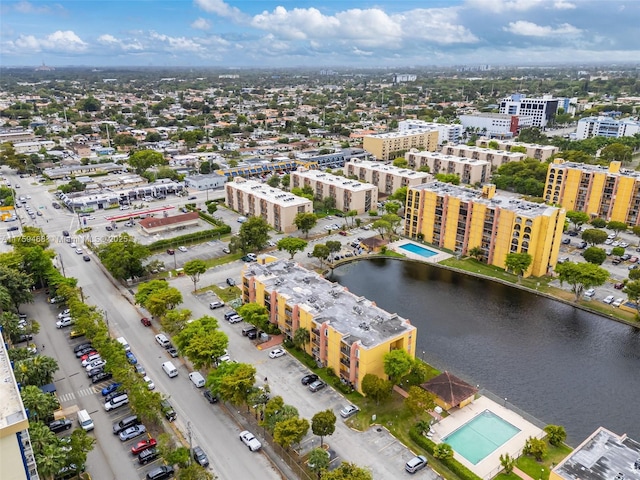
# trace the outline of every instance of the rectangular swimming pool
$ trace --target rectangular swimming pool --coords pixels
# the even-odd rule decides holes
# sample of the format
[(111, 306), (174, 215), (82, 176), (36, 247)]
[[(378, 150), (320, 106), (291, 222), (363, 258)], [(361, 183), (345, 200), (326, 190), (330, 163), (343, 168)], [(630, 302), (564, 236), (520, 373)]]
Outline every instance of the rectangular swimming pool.
[(449, 444), (453, 450), (461, 455), (474, 465), (478, 463), (521, 431), (519, 429), (489, 410), (485, 410), (444, 438), (443, 442)]
[(419, 255), (423, 257), (428, 258), (432, 256), (437, 255), (438, 252), (429, 249), (412, 243), (406, 243), (397, 247), (411, 253)]

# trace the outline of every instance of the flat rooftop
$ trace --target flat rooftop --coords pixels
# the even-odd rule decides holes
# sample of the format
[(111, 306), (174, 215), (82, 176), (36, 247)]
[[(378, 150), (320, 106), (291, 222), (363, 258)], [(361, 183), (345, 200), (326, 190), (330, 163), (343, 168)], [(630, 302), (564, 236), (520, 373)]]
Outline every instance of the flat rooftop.
[(335, 185), (343, 189), (351, 191), (356, 191), (377, 189), (377, 187), (369, 183), (364, 183), (357, 180), (352, 180), (345, 177), (332, 174), (316, 170), (299, 169), (296, 171), (291, 173), (291, 176), (297, 176), (315, 180), (325, 184)]
[(629, 177), (637, 179), (640, 179), (640, 173), (629, 169), (621, 168), (619, 172), (613, 172), (609, 171), (609, 166), (596, 165), (565, 161), (564, 163), (552, 163), (551, 166), (556, 169), (575, 169), (592, 173), (605, 173), (612, 176), (618, 176)]
[(386, 139), (391, 138), (400, 138), (414, 136), (423, 135), (421, 134), (437, 131), (435, 128), (426, 127), (422, 128), (418, 128), (395, 132), (390, 132), (368, 135), (365, 137)]
[(4, 338), (0, 335), (0, 430), (11, 426), (17, 423), (25, 421), (27, 418), (21, 398), (19, 390), (15, 379), (6, 348)]
[(339, 284), (331, 282), (314, 272), (308, 270), (293, 261), (279, 260), (265, 264), (253, 263), (246, 266), (244, 272), (246, 278), (254, 277), (265, 285), (267, 291), (277, 291), (279, 295), (287, 296), (289, 305), (298, 305), (305, 310), (313, 312), (315, 321), (319, 324), (329, 322), (331, 327), (343, 334), (343, 341), (350, 345), (359, 341), (364, 348), (374, 347), (385, 341), (415, 329), (408, 320), (379, 308), (371, 301), (363, 297), (358, 297)]
[(389, 173), (408, 178), (432, 178), (431, 174), (424, 172), (418, 172), (410, 169), (397, 167), (390, 164), (374, 161), (350, 159), (352, 160), (349, 162), (357, 166), (382, 173)]
[(624, 435), (620, 436), (604, 428), (600, 427), (568, 456), (552, 470), (565, 480), (636, 480), (640, 478), (640, 463), (636, 469), (636, 462), (640, 462), (640, 443)]
[(435, 152), (422, 151), (418, 152), (411, 152), (406, 154), (409, 156), (414, 156), (419, 157), (430, 158), (438, 160), (445, 160), (463, 164), (476, 165), (490, 165), (490, 161), (469, 158), (463, 156), (447, 155), (440, 152)]
[(448, 145), (444, 148), (450, 148), (458, 150), (460, 152), (479, 152), (489, 154), (493, 154), (504, 155), (520, 159), (524, 159), (526, 156), (526, 154), (518, 152), (512, 152), (504, 150), (498, 150), (487, 148), (475, 146), (469, 146), (461, 144), (456, 145)]
[(293, 206), (299, 206), (312, 203), (309, 199), (297, 196), (285, 191), (254, 180), (248, 180), (237, 176), (234, 182), (229, 182), (225, 185), (230, 188), (234, 188), (254, 195), (259, 198), (266, 200), (274, 204), (290, 207)]

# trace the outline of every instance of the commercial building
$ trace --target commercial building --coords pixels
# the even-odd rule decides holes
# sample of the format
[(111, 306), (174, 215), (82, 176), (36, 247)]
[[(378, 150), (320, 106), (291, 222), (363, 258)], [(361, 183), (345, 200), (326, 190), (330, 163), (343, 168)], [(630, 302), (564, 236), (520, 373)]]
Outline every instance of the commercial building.
[(7, 352), (5, 341), (3, 337), (4, 333), (0, 332), (0, 440), (1, 476), (3, 480), (38, 480), (39, 476), (29, 435), (29, 423), (27, 415), (14, 374), (12, 364)]
[(115, 172), (126, 171), (126, 167), (112, 163), (94, 163), (96, 164), (60, 166), (56, 167), (46, 168), (42, 171), (43, 175), (51, 179), (62, 179), (65, 177), (70, 177), (80, 175), (101, 175)]
[(623, 222), (630, 226), (640, 225), (640, 172), (621, 169), (621, 162), (611, 162), (609, 166), (589, 165), (580, 163), (566, 162), (561, 159), (557, 159), (549, 166), (544, 193), (545, 202), (558, 204), (567, 210), (571, 210), (585, 212), (593, 218), (599, 217), (609, 221), (618, 221)]
[(277, 188), (273, 188), (254, 180), (247, 180), (241, 177), (236, 177), (233, 182), (226, 183), (226, 206), (245, 216), (257, 216), (262, 218), (277, 231), (288, 233), (295, 231), (297, 227), (294, 223), (295, 216), (299, 213), (313, 213), (313, 202), (308, 199), (294, 195)]
[(310, 342), (303, 348), (322, 366), (331, 368), (342, 381), (362, 393), (362, 381), (365, 375), (372, 374), (382, 378), (387, 378), (384, 372), (384, 355), (393, 350), (402, 349), (415, 358), (417, 330), (408, 320), (379, 308), (371, 301), (350, 293), (345, 287), (327, 280), (317, 273), (305, 269), (292, 261), (278, 260), (270, 263), (251, 263), (242, 272), (242, 294), (244, 302), (255, 302), (266, 307), (271, 321), (288, 337), (292, 339), (298, 329), (303, 328), (310, 332)]
[(640, 443), (630, 438), (626, 434), (618, 435), (604, 428), (600, 427), (556, 466), (549, 472), (549, 480), (632, 480), (640, 478)]
[(551, 157), (559, 152), (559, 147), (551, 145), (541, 145), (509, 140), (501, 140), (481, 138), (476, 141), (476, 145), (480, 147), (487, 148), (490, 142), (496, 142), (500, 150), (511, 152), (514, 147), (518, 147), (520, 149), (524, 148), (526, 157), (544, 161), (549, 160)]
[(433, 175), (440, 174), (456, 174), (460, 179), (460, 183), (469, 184), (483, 183), (489, 180), (491, 173), (491, 163), (485, 160), (480, 160), (443, 154), (439, 152), (420, 152), (412, 151), (404, 156), (412, 169), (418, 169), (427, 166)]
[(546, 127), (549, 122), (555, 115), (557, 111), (559, 103), (562, 99), (554, 98), (550, 95), (544, 95), (540, 98), (529, 98), (522, 94), (514, 94), (502, 99), (499, 106), (499, 113), (504, 114), (532, 117), (532, 126), (537, 127)]
[(460, 121), (464, 129), (480, 133), (491, 138), (510, 138), (516, 136), (521, 128), (531, 127), (533, 124), (533, 117), (524, 115), (515, 115), (499, 113), (475, 113), (471, 114), (460, 115)]
[(422, 130), (410, 130), (403, 132), (396, 132), (367, 135), (363, 138), (363, 148), (374, 156), (378, 160), (382, 160), (387, 161), (401, 156), (407, 151), (413, 148), (430, 151), (435, 151), (437, 148), (439, 135), (437, 130), (433, 129), (426, 129)]
[(525, 201), (513, 196), (495, 195), (495, 185), (485, 184), (482, 191), (438, 182), (430, 183), (409, 188), (405, 206), (405, 235), (466, 256), (472, 248), (479, 247), (482, 251), (481, 260), (504, 269), (507, 253), (528, 253), (532, 258), (532, 263), (524, 275), (542, 276), (547, 274), (555, 267), (565, 220), (565, 211), (559, 208)]
[(215, 173), (223, 176), (232, 178), (239, 177), (252, 177), (258, 175), (269, 175), (275, 173), (286, 173), (297, 168), (298, 164), (293, 160), (270, 161), (261, 159), (257, 159), (253, 160), (248, 160), (236, 167), (231, 167), (224, 169), (216, 170)]
[(216, 173), (211, 174), (204, 174), (192, 175), (185, 178), (185, 187), (195, 189), (201, 191), (213, 189), (222, 189), (227, 181), (227, 177)]
[(190, 212), (171, 216), (161, 217), (150, 217), (139, 220), (138, 223), (145, 234), (150, 235), (175, 230), (181, 230), (190, 227), (198, 226), (199, 222), (199, 216), (198, 212)]
[(423, 121), (424, 120), (411, 119), (399, 121), (398, 128), (398, 132), (407, 132), (421, 130), (436, 130), (438, 133), (438, 145), (449, 144), (456, 144), (460, 142), (460, 138), (464, 130), (463, 126), (459, 124), (447, 124)]
[(498, 150), (487, 148), (483, 148), (475, 146), (470, 146), (463, 144), (457, 145), (447, 145), (443, 146), (441, 153), (448, 155), (471, 158), (477, 160), (484, 160), (490, 162), (493, 170), (503, 165), (510, 162), (524, 160), (527, 156), (526, 154), (517, 152), (510, 152), (502, 150)]
[(627, 118), (619, 120), (603, 116), (597, 117), (586, 117), (579, 120), (576, 132), (576, 139), (581, 140), (596, 136), (602, 136), (612, 138), (617, 138), (627, 136), (632, 136), (640, 132), (640, 121)]
[(304, 168), (300, 168), (290, 174), (290, 188), (309, 186), (313, 189), (315, 198), (333, 198), (335, 202), (335, 208), (344, 212), (354, 210), (361, 214), (369, 211), (378, 204), (378, 190), (375, 185), (369, 184), (324, 172), (317, 170), (309, 170)]
[(352, 160), (345, 165), (345, 175), (348, 177), (355, 177), (360, 181), (369, 183), (374, 185), (378, 188), (378, 192), (385, 195), (389, 195), (394, 193), (398, 189), (405, 186), (418, 185), (432, 180), (434, 176), (425, 172), (419, 172), (409, 169), (396, 167), (385, 163), (359, 160)]

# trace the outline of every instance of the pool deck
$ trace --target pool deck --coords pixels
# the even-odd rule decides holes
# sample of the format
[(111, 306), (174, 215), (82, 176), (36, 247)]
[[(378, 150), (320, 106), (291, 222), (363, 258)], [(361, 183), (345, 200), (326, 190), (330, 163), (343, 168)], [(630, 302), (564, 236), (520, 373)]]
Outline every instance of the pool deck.
[(451, 414), (432, 426), (433, 434), (431, 438), (434, 442), (439, 443), (448, 435), (483, 411), (488, 410), (521, 430), (504, 444), (475, 465), (474, 465), (455, 451), (453, 456), (463, 465), (484, 479), (493, 478), (502, 468), (499, 458), (501, 454), (507, 453), (513, 457), (518, 457), (526, 441), (530, 437), (540, 438), (545, 435), (544, 431), (529, 422), (518, 414), (491, 400), (486, 397), (482, 396), (466, 407), (452, 410)]
[[(437, 263), (453, 256), (451, 254), (439, 251), (434, 247), (421, 244), (411, 240), (403, 239), (389, 244), (388, 247), (395, 252), (404, 255), (409, 259), (421, 261), (429, 263)], [(430, 257), (425, 257), (419, 254), (415, 253), (399, 248), (400, 245), (404, 245), (410, 243), (437, 253)]]

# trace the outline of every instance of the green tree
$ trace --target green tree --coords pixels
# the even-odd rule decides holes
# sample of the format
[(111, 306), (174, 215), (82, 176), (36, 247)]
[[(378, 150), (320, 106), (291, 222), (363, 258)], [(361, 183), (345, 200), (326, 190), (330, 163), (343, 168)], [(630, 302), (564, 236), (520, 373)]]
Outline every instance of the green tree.
[(229, 362), (224, 362), (209, 374), (208, 380), (208, 384), (214, 394), (219, 394), (221, 399), (229, 402), (237, 406), (245, 404), (255, 382), (255, 378), (256, 370), (254, 366), (248, 364)]
[(624, 255), (625, 251), (625, 248), (623, 247), (613, 247), (611, 251), (611, 254), (615, 256), (620, 256)]
[(588, 223), (589, 219), (589, 215), (587, 213), (578, 211), (566, 211), (566, 217), (574, 226), (574, 231), (578, 231), (580, 227), (584, 224)]
[(33, 301), (33, 296), (31, 292), (32, 279), (29, 275), (21, 271), (2, 265), (0, 265), (0, 283), (9, 294), (16, 310), (19, 310), (19, 306), (24, 303), (29, 303)]
[(597, 217), (588, 222), (595, 228), (600, 229), (605, 228), (607, 224), (606, 220), (605, 220), (601, 218)]
[(381, 239), (384, 239), (384, 233), (389, 232), (393, 229), (392, 228), (391, 224), (385, 220), (381, 219), (380, 219), (373, 222), (372, 227), (375, 230), (380, 234)]
[(606, 260), (607, 256), (606, 252), (602, 248), (594, 247), (590, 247), (584, 250), (583, 255), (584, 259), (588, 262), (597, 265), (601, 265)]
[(543, 429), (547, 434), (547, 439), (550, 444), (554, 446), (560, 446), (566, 439), (566, 432), (563, 426), (556, 425), (548, 425)]
[(274, 431), (274, 441), (284, 448), (286, 450), (293, 444), (299, 443), (307, 433), (309, 429), (309, 421), (303, 418), (289, 418), (291, 419), (284, 420), (276, 424)]
[(312, 418), (311, 426), (313, 434), (319, 436), (321, 440), (321, 448), (323, 444), (323, 439), (325, 436), (329, 436), (333, 434), (335, 430), (336, 417), (332, 410), (328, 409), (323, 411), (317, 412)]
[(121, 280), (133, 279), (144, 275), (145, 269), (142, 262), (151, 254), (149, 249), (135, 241), (130, 235), (123, 233), (117, 238), (103, 245), (100, 245), (97, 250), (99, 259), (105, 267), (116, 279)]
[(599, 286), (605, 283), (609, 276), (608, 271), (596, 265), (589, 263), (583, 263), (565, 262), (556, 266), (556, 272), (562, 285), (565, 282), (572, 286), (571, 290), (575, 296), (575, 302), (580, 299), (585, 289), (593, 287)]
[(198, 259), (194, 259), (189, 261), (185, 263), (183, 268), (185, 273), (190, 277), (194, 285), (194, 292), (198, 291), (197, 290), (197, 282), (199, 281), (200, 275), (206, 272), (207, 268), (206, 263), (202, 260)]
[(511, 473), (516, 464), (517, 459), (512, 457), (507, 453), (500, 455), (500, 462), (504, 470), (504, 471), (507, 475)]
[(384, 205), (384, 209), (387, 213), (388, 214), (397, 216), (397, 212), (402, 208), (402, 204), (400, 202), (392, 200), (388, 200)]
[(325, 244), (329, 251), (331, 256), (335, 253), (339, 252), (342, 248), (342, 245), (340, 241), (334, 241), (330, 240), (325, 243)]
[(267, 243), (269, 239), (269, 235), (270, 225), (262, 218), (253, 216), (241, 225), (238, 236), (241, 240), (242, 244), (246, 245), (249, 251), (253, 250), (257, 251), (262, 249)]
[(158, 292), (159, 291), (167, 289), (169, 285), (166, 280), (162, 279), (155, 279), (150, 281), (139, 284), (138, 290), (134, 296), (135, 300), (138, 305), (144, 306), (150, 296)]
[(213, 480), (218, 477), (216, 477), (211, 473), (197, 463), (191, 463), (190, 465), (182, 467), (177, 471), (176, 478), (178, 480)]
[(237, 309), (238, 314), (248, 323), (252, 324), (258, 328), (266, 331), (270, 330), (270, 320), (269, 313), (265, 307), (256, 303), (248, 303), (243, 305)]
[(16, 381), (24, 386), (30, 385), (41, 386), (53, 382), (53, 375), (59, 368), (56, 360), (48, 356), (38, 355), (38, 356), (20, 361), (15, 363), (14, 372)]
[(351, 463), (342, 463), (339, 467), (322, 475), (322, 480), (373, 480), (373, 475), (370, 471)]
[(636, 225), (638, 226), (633, 226), (632, 229), (633, 234), (637, 236), (638, 237), (640, 237), (640, 225)]
[(444, 460), (449, 459), (453, 457), (453, 449), (449, 444), (445, 443), (439, 443), (434, 449), (434, 454), (433, 452), (434, 457), (440, 460)]
[(304, 327), (299, 327), (294, 333), (292, 340), (294, 345), (301, 350), (304, 350), (305, 346), (310, 342), (310, 333), (308, 329)]
[(628, 227), (624, 222), (616, 221), (609, 221), (606, 228), (607, 228), (615, 233), (616, 237), (622, 232), (623, 232), (627, 231)]
[(542, 440), (534, 437), (529, 437), (526, 441), (523, 450), (524, 454), (533, 456), (539, 463), (543, 459), (547, 452), (547, 447), (546, 443)]
[(162, 154), (153, 150), (140, 150), (133, 153), (128, 159), (129, 165), (134, 168), (136, 174), (141, 175), (146, 171), (153, 166), (166, 164), (167, 163)]
[(395, 349), (383, 355), (384, 371), (390, 378), (390, 381), (395, 385), (399, 380), (399, 379), (410, 373), (413, 363), (413, 358), (405, 349)]
[(627, 283), (623, 289), (623, 292), (626, 293), (629, 300), (635, 303), (639, 315), (640, 313), (640, 280), (635, 280)]
[(505, 260), (505, 266), (508, 271), (511, 271), (518, 275), (519, 279), (523, 276), (531, 264), (533, 259), (531, 255), (527, 253), (507, 253)]
[(455, 185), (459, 185), (460, 183), (460, 178), (457, 174), (453, 173), (438, 173), (434, 175), (435, 179), (441, 182), (445, 183), (449, 183)]
[(313, 249), (312, 256), (319, 259), (320, 261), (320, 265), (322, 266), (324, 261), (328, 258), (330, 254), (330, 250), (329, 249), (326, 245), (322, 244), (316, 244)]
[(267, 183), (270, 187), (274, 188), (278, 188), (280, 186), (281, 182), (281, 178), (277, 175), (273, 175), (267, 180)]
[(397, 201), (401, 203), (402, 204), (404, 204), (406, 200), (408, 189), (409, 188), (405, 186), (397, 189), (393, 194), (388, 197), (388, 201), (391, 200)]
[(176, 335), (184, 329), (191, 317), (192, 312), (187, 309), (182, 309), (178, 310), (174, 309), (166, 312), (164, 316), (160, 319), (163, 330), (171, 335)]
[(393, 166), (400, 168), (407, 168), (409, 164), (407, 160), (403, 157), (399, 157), (395, 159), (392, 161)]
[(270, 432), (273, 433), (277, 424), (283, 421), (293, 418), (299, 418), (299, 411), (293, 406), (285, 404), (281, 396), (275, 396), (267, 401), (264, 408), (264, 417), (260, 424)]
[(308, 465), (310, 470), (318, 475), (318, 479), (321, 477), (321, 473), (329, 469), (330, 463), (330, 458), (327, 451), (321, 448), (314, 448), (309, 452), (308, 461)]
[(520, 142), (528, 143), (541, 144), (547, 144), (548, 140), (546, 136), (539, 128), (535, 127), (531, 127), (527, 128), (522, 128), (519, 133), (517, 140)]
[(389, 381), (381, 378), (373, 374), (366, 374), (363, 379), (361, 387), (364, 394), (369, 398), (373, 399), (376, 403), (378, 405), (390, 397), (392, 393), (393, 384)]
[(53, 479), (66, 464), (67, 460), (67, 453), (59, 443), (48, 443), (43, 446), (42, 450), (34, 453), (35, 458), (39, 475), (47, 479)]
[(29, 415), (32, 420), (46, 422), (53, 417), (53, 412), (59, 408), (59, 403), (55, 396), (51, 394), (45, 393), (37, 386), (33, 385), (26, 385), (20, 392), (25, 409), (29, 410)]
[(76, 108), (81, 111), (92, 112), (96, 112), (101, 110), (102, 105), (100, 101), (93, 96), (89, 96), (88, 98), (82, 99), (76, 104)]
[(281, 177), (281, 188), (287, 191), (290, 185), (291, 178), (290, 174), (285, 174), (285, 175)]
[(629, 271), (628, 276), (629, 280), (639, 280), (640, 278), (640, 269), (633, 269)]
[(288, 252), (290, 255), (290, 259), (293, 259), (295, 254), (298, 252), (302, 252), (307, 246), (307, 242), (299, 238), (295, 237), (287, 237), (282, 239), (277, 242), (277, 246), (278, 250)]
[(396, 231), (398, 227), (402, 224), (403, 218), (397, 215), (389, 213), (382, 216), (381, 220), (388, 223), (389, 226), (388, 233), (390, 236), (397, 233)]
[(71, 449), (67, 454), (67, 461), (69, 464), (73, 464), (77, 466), (82, 466), (86, 464), (88, 454), (93, 448), (95, 441), (95, 439), (89, 436), (85, 430), (81, 428), (77, 428), (70, 434), (70, 441), (69, 445)]
[(481, 260), (484, 254), (484, 252), (482, 248), (478, 246), (476, 246), (468, 250), (467, 254), (472, 257), (479, 261)]
[(410, 386), (408, 390), (408, 395), (404, 400), (404, 405), (413, 416), (417, 417), (435, 408), (435, 396), (431, 393), (418, 386)]
[(183, 301), (181, 292), (176, 287), (166, 287), (168, 288), (156, 292), (149, 296), (143, 306), (155, 317), (160, 318), (164, 317), (168, 311), (174, 308)]
[(294, 223), (298, 229), (304, 233), (307, 238), (310, 230), (317, 224), (318, 218), (314, 213), (302, 212), (296, 215), (294, 219)]
[(633, 151), (632, 148), (621, 143), (616, 142), (608, 145), (603, 148), (600, 153), (600, 158), (609, 161), (619, 161), (623, 163), (631, 163)]
[(581, 238), (586, 242), (593, 246), (604, 243), (607, 239), (608, 235), (606, 231), (598, 229), (587, 229), (582, 232)]

